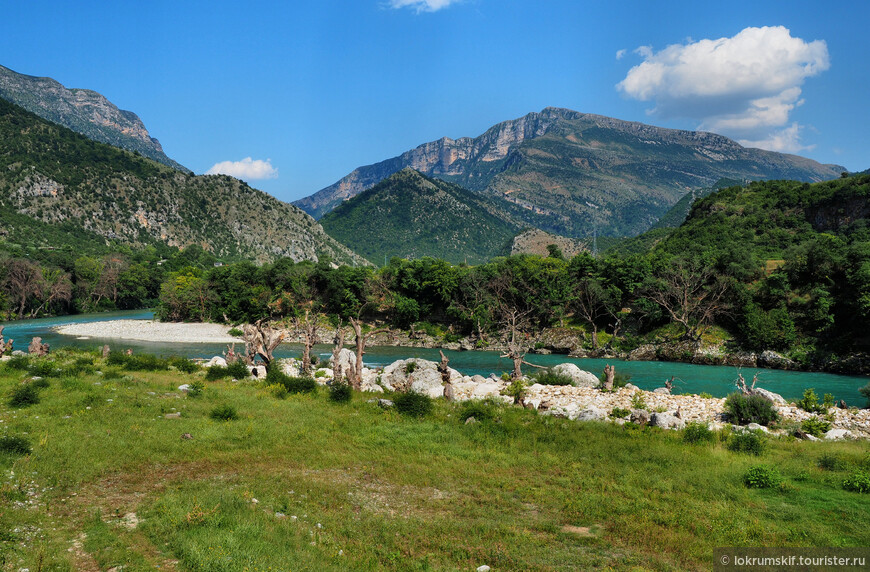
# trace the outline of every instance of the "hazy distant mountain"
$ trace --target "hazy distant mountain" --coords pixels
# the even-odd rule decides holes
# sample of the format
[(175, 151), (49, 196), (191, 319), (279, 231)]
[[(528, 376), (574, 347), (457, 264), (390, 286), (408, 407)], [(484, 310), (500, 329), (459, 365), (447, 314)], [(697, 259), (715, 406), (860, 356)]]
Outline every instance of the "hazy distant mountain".
[(317, 218), (406, 166), (508, 203), (510, 215), (534, 227), (565, 236), (589, 237), (596, 229), (599, 235), (634, 235), (649, 229), (663, 214), (690, 190), (710, 186), (723, 177), (740, 180), (785, 179), (820, 181), (838, 177), (845, 168), (835, 165), (823, 165), (808, 158), (744, 147), (725, 137), (710, 133), (668, 129), (557, 108), (547, 108), (518, 119), (499, 123), (477, 138), (443, 139), (422, 145), (399, 156), (371, 165), (360, 167), (336, 183), (294, 203)]
[(45, 119), (66, 127), (91, 139), (135, 152), (176, 169), (191, 172), (165, 155), (159, 141), (151, 136), (138, 116), (130, 111), (121, 110), (97, 92), (84, 89), (68, 89), (51, 78), (30, 76), (17, 73), (0, 65), (0, 97), (24, 108)]
[(31, 236), (16, 231), (16, 225), (26, 225), (28, 220), (36, 220), (84, 237), (99, 236), (134, 245), (148, 244), (156, 240), (181, 248), (196, 244), (220, 257), (246, 259), (262, 262), (286, 256), (298, 260), (328, 257), (338, 262), (365, 262), (328, 236), (314, 219), (296, 207), (278, 200), (229, 176), (193, 176), (109, 145), (95, 142), (68, 129), (47, 121), (7, 101), (0, 100), (0, 237)]
[(376, 264), (382, 264), (392, 257), (417, 258), (428, 256), (444, 259), (454, 263), (466, 262), (473, 264), (484, 262), (495, 256), (509, 253), (511, 240), (520, 229), (519, 224), (501, 211), (491, 200), (453, 184), (427, 177), (407, 167), (340, 205), (319, 221), (328, 234)]

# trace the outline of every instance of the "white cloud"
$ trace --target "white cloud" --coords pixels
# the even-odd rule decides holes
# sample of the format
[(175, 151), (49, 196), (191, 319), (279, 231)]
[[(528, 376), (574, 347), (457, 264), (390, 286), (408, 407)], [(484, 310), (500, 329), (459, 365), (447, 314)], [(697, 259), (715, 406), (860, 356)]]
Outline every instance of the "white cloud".
[(706, 39), (671, 45), (656, 53), (650, 46), (642, 46), (633, 51), (644, 60), (631, 69), (617, 87), (626, 96), (643, 101), (652, 101), (656, 104), (650, 113), (666, 118), (681, 117), (699, 120), (699, 128), (718, 132), (752, 142), (794, 151), (807, 148), (800, 145), (799, 138), (800, 127), (796, 124), (781, 130), (775, 130), (789, 124), (789, 113), (802, 103), (801, 87), (805, 79), (819, 74), (831, 67), (826, 43), (821, 40), (809, 42), (793, 37), (786, 27), (745, 28), (732, 38)]
[(391, 8), (398, 9), (406, 7), (410, 7), (415, 9), (417, 13), (426, 12), (434, 12), (460, 2), (462, 0), (389, 0), (389, 5)]
[(627, 51), (626, 49), (621, 49), (616, 52), (616, 60), (620, 60), (626, 55)]
[(815, 145), (802, 145), (800, 139), (800, 131), (802, 128), (796, 121), (786, 128), (772, 133), (762, 140), (740, 140), (737, 142), (746, 147), (755, 147), (775, 151), (789, 153), (796, 153), (813, 149)]
[(253, 160), (250, 156), (239, 161), (225, 161), (217, 163), (208, 170), (205, 174), (223, 174), (232, 176), (240, 179), (247, 180), (274, 179), (278, 177), (278, 170), (272, 166), (270, 159), (262, 160)]

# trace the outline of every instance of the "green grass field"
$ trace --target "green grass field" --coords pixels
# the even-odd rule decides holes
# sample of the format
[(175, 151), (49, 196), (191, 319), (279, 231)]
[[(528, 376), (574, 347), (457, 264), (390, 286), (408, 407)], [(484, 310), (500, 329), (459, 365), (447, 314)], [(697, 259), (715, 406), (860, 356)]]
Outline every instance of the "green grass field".
[[(870, 495), (843, 490), (845, 478), (870, 468), (870, 446), (866, 443), (816, 443), (770, 438), (761, 457), (729, 451), (721, 435), (703, 444), (685, 444), (681, 433), (556, 419), (518, 408), (489, 408), (492, 418), (465, 425), (462, 405), (438, 402), (432, 414), (419, 419), (379, 408), (369, 394), (355, 394), (351, 403), (331, 403), (325, 390), (278, 399), (258, 382), (209, 382), (200, 397), (186, 397), (176, 387), (203, 377), (176, 371), (132, 372), (108, 366), (94, 354), (59, 352), (46, 361), (0, 365), (0, 446), (0, 560), (5, 570), (143, 570), (473, 570), (486, 563), (494, 570), (710, 570), (714, 546), (870, 546)], [(8, 406), (12, 392), (37, 369), (44, 377), (38, 403), (18, 408)], [(742, 477), (757, 464), (777, 469), (781, 485), (767, 489), (746, 488)], [(209, 415), (218, 405), (235, 408), (239, 419), (219, 422)], [(33, 449), (29, 455), (15, 449), (9, 437), (22, 437)]]

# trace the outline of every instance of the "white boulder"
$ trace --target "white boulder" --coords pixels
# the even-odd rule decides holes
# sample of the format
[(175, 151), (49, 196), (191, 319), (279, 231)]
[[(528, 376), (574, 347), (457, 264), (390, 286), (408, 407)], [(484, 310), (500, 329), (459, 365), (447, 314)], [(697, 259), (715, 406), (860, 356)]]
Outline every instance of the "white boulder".
[(564, 363), (554, 366), (552, 369), (553, 372), (571, 378), (573, 385), (579, 387), (597, 387), (600, 382), (599, 378), (590, 372), (582, 370), (576, 365), (571, 363)]

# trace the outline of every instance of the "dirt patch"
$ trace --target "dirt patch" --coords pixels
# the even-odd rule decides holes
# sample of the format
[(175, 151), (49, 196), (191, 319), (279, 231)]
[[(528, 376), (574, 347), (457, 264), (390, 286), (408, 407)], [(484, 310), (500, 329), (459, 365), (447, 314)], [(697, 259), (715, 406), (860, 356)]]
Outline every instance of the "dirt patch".
[(585, 527), (570, 525), (565, 525), (561, 528), (561, 532), (573, 534), (580, 537), (596, 537), (600, 535), (601, 531), (601, 527), (598, 525), (594, 525), (589, 527)]

